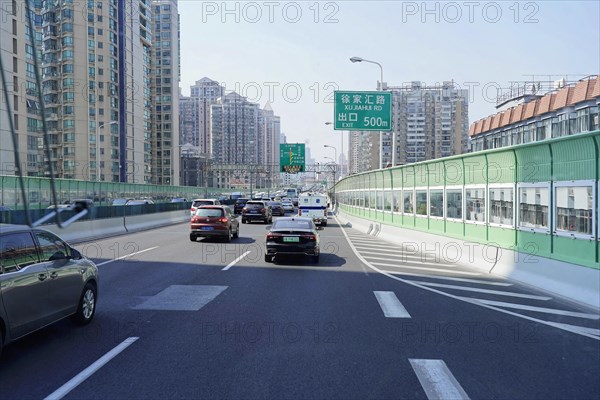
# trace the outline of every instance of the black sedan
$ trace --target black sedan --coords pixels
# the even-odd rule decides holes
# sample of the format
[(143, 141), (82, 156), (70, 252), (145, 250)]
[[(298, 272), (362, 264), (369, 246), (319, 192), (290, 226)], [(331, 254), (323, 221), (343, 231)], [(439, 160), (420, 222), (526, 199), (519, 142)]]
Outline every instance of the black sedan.
[(319, 236), (317, 229), (311, 218), (301, 217), (281, 217), (276, 220), (270, 228), (266, 236), (265, 257), (265, 262), (271, 262), (276, 257), (280, 255), (306, 255), (310, 257), (314, 263), (318, 262), (320, 253)]
[(283, 207), (281, 202), (271, 201), (270, 201), (266, 203), (270, 206), (271, 206), (272, 211), (272, 215), (284, 216), (285, 215), (285, 211)]

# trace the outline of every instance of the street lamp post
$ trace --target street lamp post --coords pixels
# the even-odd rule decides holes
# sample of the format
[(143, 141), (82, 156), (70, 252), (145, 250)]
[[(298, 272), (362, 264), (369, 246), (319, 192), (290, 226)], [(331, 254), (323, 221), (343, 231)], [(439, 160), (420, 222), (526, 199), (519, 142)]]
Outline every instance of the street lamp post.
[[(329, 159), (333, 161), (333, 166), (332, 164), (333, 172), (333, 183), (332, 188), (333, 188), (332, 192), (333, 195), (332, 204), (336, 202), (335, 193), (336, 177), (336, 173), (337, 165), (335, 161), (329, 157), (324, 157), (325, 159)], [(325, 145), (325, 147), (331, 147), (333, 146), (329, 146)]]
[[(342, 131), (341, 134), (341, 152), (342, 162), (340, 162), (341, 166), (340, 178), (344, 176), (344, 169), (345, 171), (344, 165), (346, 160), (344, 156), (344, 131)], [(333, 125), (333, 123), (331, 122), (325, 122), (325, 125)]]
[(335, 154), (335, 158), (334, 162), (337, 166), (337, 148), (333, 146), (329, 145), (324, 145), (324, 147), (329, 148), (335, 149), (334, 150)]
[[(382, 66), (380, 63), (373, 61), (364, 59), (360, 57), (351, 57), (350, 59), (351, 63), (364, 62), (375, 64), (379, 66), (380, 70), (380, 82), (378, 82), (377, 89), (379, 91), (384, 91), (383, 70)], [(379, 149), (380, 154), (379, 161), (379, 168), (383, 168), (383, 141), (382, 137), (384, 132), (380, 131), (380, 135), (379, 142), (380, 142)], [(392, 132), (392, 165), (392, 167), (395, 163), (396, 132)]]
[[(113, 125), (118, 124), (118, 121), (112, 121), (108, 123), (101, 123), (96, 125), (95, 133), (96, 139), (96, 181), (100, 181), (100, 175), (99, 146), (99, 130), (107, 125)], [(90, 181), (91, 179), (91, 168), (90, 170)]]

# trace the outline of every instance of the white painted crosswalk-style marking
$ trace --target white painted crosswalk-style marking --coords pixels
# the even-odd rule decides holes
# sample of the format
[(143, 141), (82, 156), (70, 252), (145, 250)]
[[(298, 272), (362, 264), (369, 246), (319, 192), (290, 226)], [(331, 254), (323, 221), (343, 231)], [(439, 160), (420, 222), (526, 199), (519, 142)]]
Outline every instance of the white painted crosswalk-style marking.
[(377, 262), (370, 262), (371, 265), (377, 266), (392, 267), (406, 269), (410, 269), (426, 271), (431, 271), (447, 273), (452, 274), (457, 274), (471, 276), (480, 276), (481, 273), (472, 272), (457, 270), (447, 269), (433, 268), (418, 266), (411, 266), (407, 265), (393, 264)]
[(411, 318), (410, 314), (409, 314), (405, 308), (393, 292), (389, 291), (374, 291), (377, 300), (386, 318)]
[(456, 400), (470, 399), (467, 394), (450, 371), (443, 360), (419, 359), (409, 359), (411, 365), (415, 373), (429, 400), (449, 399)]
[(203, 285), (171, 285), (157, 294), (149, 298), (134, 308), (140, 310), (160, 310), (183, 311), (197, 311), (216, 298), (219, 294), (225, 290), (229, 286)]
[(467, 291), (483, 293), (505, 296), (515, 297), (546, 301), (551, 299), (551, 297), (533, 295), (523, 294), (524, 293), (509, 292), (494, 290), (478, 288), (443, 284), (430, 282), (409, 280), (409, 282), (415, 283), (420, 285), (432, 287), (437, 287)]
[(439, 275), (425, 274), (421, 274), (409, 272), (394, 271), (386, 270), (382, 272), (396, 275), (411, 276), (425, 278), (430, 278), (435, 279), (456, 281), (463, 282), (480, 284), (498, 286), (508, 287), (513, 285), (512, 283), (491, 281), (487, 281), (482, 279), (478, 279), (462, 278), (445, 276)]
[(419, 265), (433, 266), (450, 267), (457, 267), (457, 265), (455, 264), (440, 263), (433, 261), (424, 261), (417, 259), (405, 259), (397, 257), (385, 257), (369, 256), (365, 255), (364, 257), (367, 259), (379, 260), (388, 261), (395, 261), (399, 263), (409, 263)]
[(484, 304), (500, 307), (523, 310), (558, 315), (568, 316), (587, 319), (594, 320), (600, 319), (600, 315), (596, 314), (585, 313), (563, 310), (540, 307), (511, 303), (502, 302), (483, 299), (473, 298), (469, 298), (470, 300), (474, 300)]

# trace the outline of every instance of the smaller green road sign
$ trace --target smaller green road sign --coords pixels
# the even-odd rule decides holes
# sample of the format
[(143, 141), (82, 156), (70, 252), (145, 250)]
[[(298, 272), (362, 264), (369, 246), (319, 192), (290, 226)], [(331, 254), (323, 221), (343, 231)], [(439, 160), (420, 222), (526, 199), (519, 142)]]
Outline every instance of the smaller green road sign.
[(335, 126), (334, 129), (339, 130), (376, 131), (390, 131), (392, 128), (391, 116), (392, 96), (391, 92), (381, 92), (373, 91), (361, 92), (335, 91), (334, 96), (335, 100), (334, 113)]
[(305, 168), (305, 145), (302, 143), (296, 143), (294, 144), (280, 144), (280, 172), (295, 173), (300, 172), (304, 172)]

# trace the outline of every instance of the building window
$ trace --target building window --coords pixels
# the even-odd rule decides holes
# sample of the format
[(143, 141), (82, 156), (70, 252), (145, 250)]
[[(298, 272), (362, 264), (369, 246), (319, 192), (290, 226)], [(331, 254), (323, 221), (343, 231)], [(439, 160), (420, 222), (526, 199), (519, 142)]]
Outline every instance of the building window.
[(549, 210), (549, 196), (550, 192), (548, 187), (536, 187), (522, 186), (518, 188), (519, 204), (519, 228), (534, 229), (549, 229), (549, 220), (548, 216)]
[(489, 207), (489, 216), (490, 214), (489, 223), (494, 224), (509, 226), (514, 226), (513, 197), (513, 188), (489, 188), (489, 195), (490, 202)]
[(555, 197), (555, 230), (557, 234), (576, 234), (592, 236), (593, 232), (593, 210), (592, 206), (594, 201), (593, 190), (592, 184), (583, 184), (579, 185), (567, 184), (557, 184), (554, 189)]

